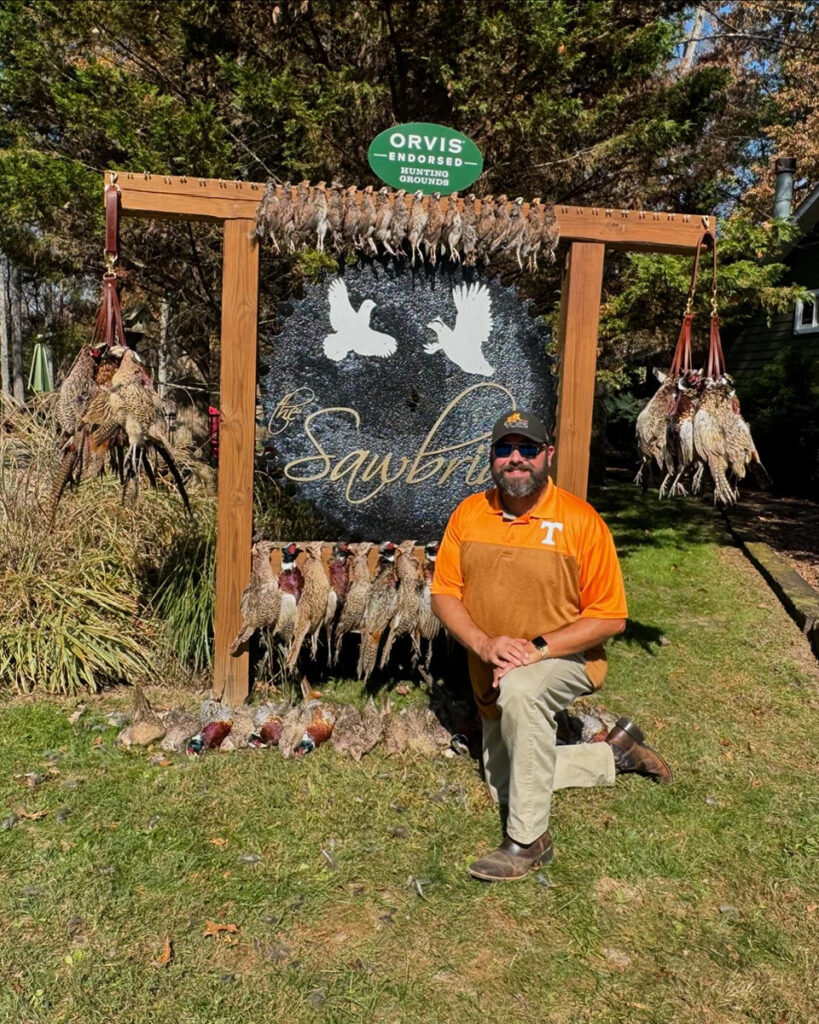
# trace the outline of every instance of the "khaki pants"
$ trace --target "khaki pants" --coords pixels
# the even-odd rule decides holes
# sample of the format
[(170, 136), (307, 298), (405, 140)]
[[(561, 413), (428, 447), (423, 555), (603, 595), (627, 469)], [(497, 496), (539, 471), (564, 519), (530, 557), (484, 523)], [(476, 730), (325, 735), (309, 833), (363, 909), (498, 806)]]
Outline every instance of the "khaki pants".
[(514, 669), (502, 677), (497, 705), (501, 711), (500, 719), (483, 719), (483, 761), (486, 781), (493, 799), (508, 808), (507, 833), (518, 844), (528, 844), (540, 837), (548, 828), (552, 790), (614, 784), (615, 770), (612, 748), (606, 743), (556, 746), (555, 713), (569, 707), (576, 698), (594, 692), (586, 674), (584, 656), (579, 654), (561, 658), (548, 659), (533, 665)]

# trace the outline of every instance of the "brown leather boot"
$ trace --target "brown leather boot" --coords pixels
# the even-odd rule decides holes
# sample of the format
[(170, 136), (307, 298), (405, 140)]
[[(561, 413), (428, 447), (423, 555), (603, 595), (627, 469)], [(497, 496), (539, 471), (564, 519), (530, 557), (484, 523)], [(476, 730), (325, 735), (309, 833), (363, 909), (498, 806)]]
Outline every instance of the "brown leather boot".
[(553, 847), (549, 830), (531, 844), (523, 845), (517, 843), (507, 836), (497, 849), (469, 865), (468, 870), (473, 877), (488, 881), (510, 881), (524, 879), (531, 870), (551, 862), (553, 858)]
[(644, 734), (629, 718), (620, 718), (607, 735), (606, 741), (613, 749), (616, 773), (636, 773), (649, 778), (658, 783), (670, 784), (673, 780), (673, 776), (670, 768), (662, 757), (649, 746), (644, 743)]

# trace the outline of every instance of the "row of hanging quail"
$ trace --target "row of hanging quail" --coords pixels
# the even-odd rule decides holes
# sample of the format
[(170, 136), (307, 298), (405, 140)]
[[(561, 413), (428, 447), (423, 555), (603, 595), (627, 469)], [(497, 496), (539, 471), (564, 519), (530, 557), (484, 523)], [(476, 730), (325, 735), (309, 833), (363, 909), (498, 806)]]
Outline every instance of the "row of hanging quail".
[(664, 474), (659, 493), (659, 497), (702, 494), (707, 470), (713, 485), (714, 504), (732, 505), (739, 496), (737, 485), (750, 470), (758, 486), (766, 486), (770, 480), (757, 452), (748, 424), (742, 417), (732, 378), (725, 372), (715, 377), (703, 376), (701, 371), (689, 370), (679, 375), (654, 370), (661, 386), (637, 418), (637, 440), (641, 461), (635, 482), (644, 484), (654, 462)]
[(409, 256), (414, 266), (417, 257), (435, 265), (440, 256), (470, 267), (480, 261), (485, 264), (501, 254), (514, 255), (520, 267), (535, 271), (540, 253), (552, 261), (560, 233), (552, 206), (535, 197), (525, 210), (522, 196), (510, 203), (505, 195), (477, 199), (472, 193), (462, 201), (456, 192), (443, 198), (437, 191), (427, 198), (420, 190), (409, 197), (404, 190), (393, 191), (384, 186), (375, 194), (372, 185), (362, 190), (335, 182), (327, 189), (323, 181), (312, 187), (306, 180), (294, 187), (289, 182), (282, 186), (268, 180), (256, 217), (256, 235), (263, 241), (270, 241), (277, 252), (309, 248), (345, 253), (357, 250), (374, 255), (385, 252), (393, 256)]
[(152, 487), (157, 483), (154, 467), (145, 455), (152, 449), (163, 459), (189, 514), (190, 506), (182, 476), (170, 449), (170, 444), (165, 427), (164, 408), (141, 359), (133, 349), (118, 345), (94, 347), (87, 345), (82, 347), (58, 392), (56, 407), (60, 461), (47, 504), (48, 520), (53, 521), (57, 507), (67, 486), (104, 473), (109, 468), (119, 475), (124, 492), (132, 480), (137, 491), (140, 475), (144, 472)]
[(285, 669), (292, 673), (307, 640), (312, 660), (317, 660), (319, 636), (324, 632), (328, 667), (338, 664), (345, 636), (352, 633), (360, 636), (357, 676), (366, 682), (378, 663), (383, 670), (387, 666), (395, 640), (406, 635), (410, 638), (413, 668), (429, 683), (433, 644), (441, 625), (431, 610), (430, 591), (438, 543), (433, 541), (421, 548), (411, 539), (397, 545), (389, 540), (378, 546), (369, 542), (324, 544), (320, 542), (279, 544), (261, 539), (252, 546), (250, 579), (241, 597), (242, 626), (230, 649), (235, 655), (257, 630), (266, 629), (286, 648)]

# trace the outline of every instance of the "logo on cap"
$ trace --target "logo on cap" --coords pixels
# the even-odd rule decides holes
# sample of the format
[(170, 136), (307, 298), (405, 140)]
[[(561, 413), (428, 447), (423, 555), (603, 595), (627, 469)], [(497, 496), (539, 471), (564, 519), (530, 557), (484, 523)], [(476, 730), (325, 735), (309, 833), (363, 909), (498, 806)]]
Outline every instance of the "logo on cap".
[(523, 420), (519, 412), (514, 412), (507, 417), (505, 421), (505, 426), (508, 427), (517, 424), (524, 428), (528, 428), (528, 420)]

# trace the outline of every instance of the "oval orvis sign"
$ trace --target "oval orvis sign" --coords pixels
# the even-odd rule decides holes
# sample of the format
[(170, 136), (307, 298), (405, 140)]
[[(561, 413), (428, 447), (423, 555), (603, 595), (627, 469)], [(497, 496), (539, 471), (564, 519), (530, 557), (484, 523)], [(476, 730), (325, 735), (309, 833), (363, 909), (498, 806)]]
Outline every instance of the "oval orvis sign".
[(422, 122), (398, 125), (382, 132), (371, 142), (368, 153), (370, 167), (381, 180), (395, 188), (409, 192), (438, 193), (444, 195), (467, 188), (479, 177), (483, 168), (483, 158), (479, 149), (467, 136), (445, 126)]

